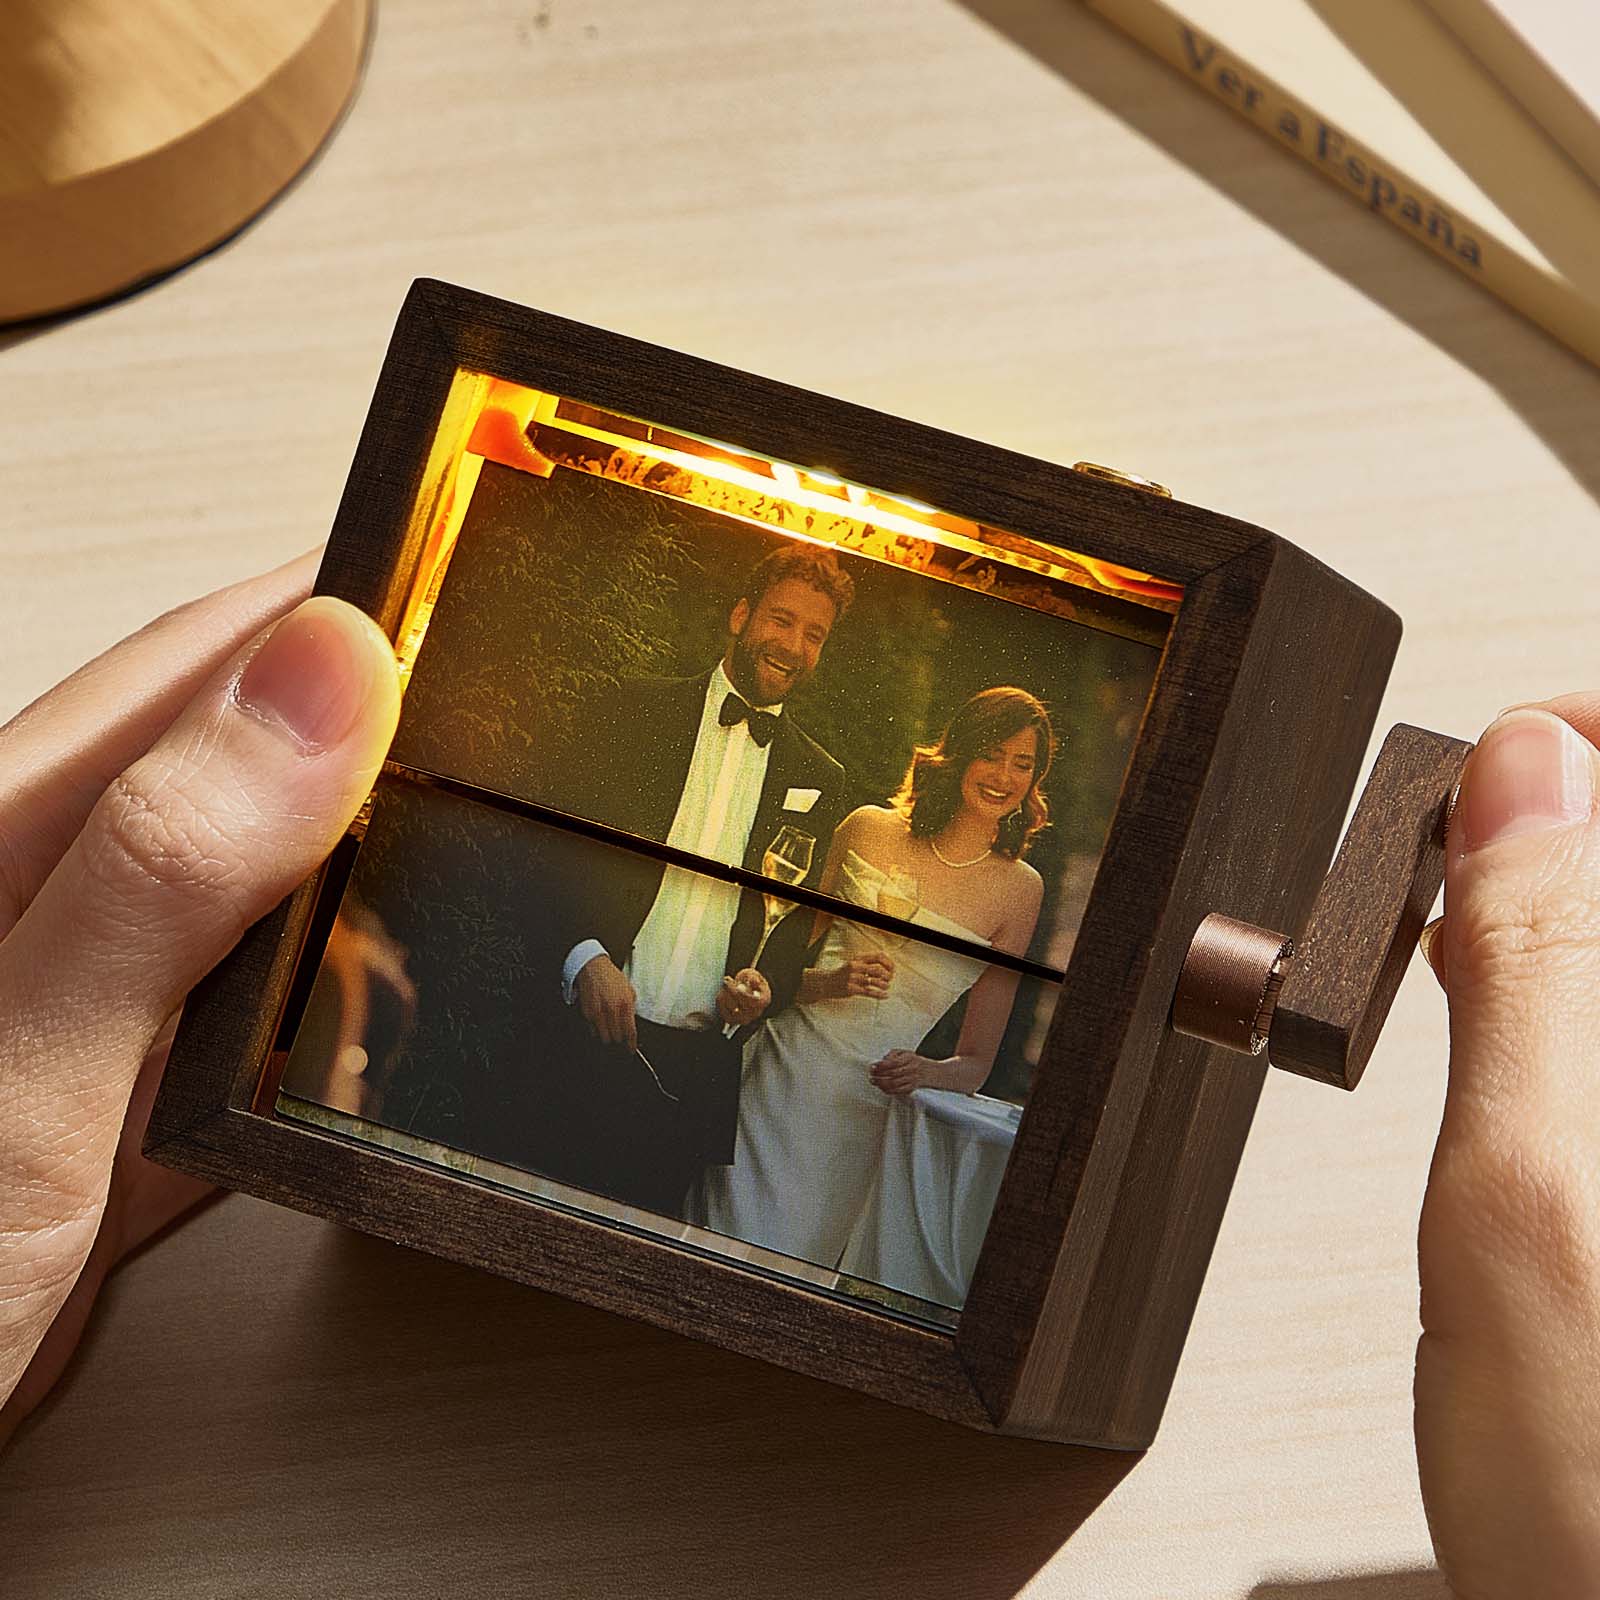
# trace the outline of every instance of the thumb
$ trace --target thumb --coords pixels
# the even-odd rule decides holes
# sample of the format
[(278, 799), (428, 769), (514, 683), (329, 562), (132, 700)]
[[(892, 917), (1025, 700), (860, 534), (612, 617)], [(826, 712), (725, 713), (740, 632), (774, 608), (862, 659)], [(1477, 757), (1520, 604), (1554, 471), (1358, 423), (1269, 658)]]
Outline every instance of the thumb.
[(331, 851), (371, 788), (395, 728), (400, 697), (392, 647), (373, 622), (340, 600), (310, 599), (249, 646), (202, 690), (150, 751), (115, 780), (0, 949), (0, 1075), (7, 1093), (0, 1129), (0, 1217), (32, 1217), (43, 1225), (97, 1218), (132, 1083), (151, 1040), (190, 988)]
[(1571, 1088), (1570, 1072), (1600, 1030), (1600, 833), (1593, 816), (1600, 753), (1573, 725), (1543, 708), (1518, 708), (1495, 721), (1473, 752), (1463, 775), (1446, 861), (1443, 951), (1451, 1014), (1451, 1103), (1528, 1114), (1548, 1109)]
[(1548, 710), (1524, 707), (1497, 719), (1467, 761), (1448, 843), (1443, 940), (1452, 1050), (1444, 1113), (1419, 1227), (1422, 1335), (1416, 1365), (1416, 1435), (1424, 1503), (1442, 1567), (1460, 1594), (1600, 1593), (1600, 1339), (1600, 1162), (1595, 1161), (1600, 1105), (1600, 827), (1594, 812), (1600, 754), (1579, 730)]

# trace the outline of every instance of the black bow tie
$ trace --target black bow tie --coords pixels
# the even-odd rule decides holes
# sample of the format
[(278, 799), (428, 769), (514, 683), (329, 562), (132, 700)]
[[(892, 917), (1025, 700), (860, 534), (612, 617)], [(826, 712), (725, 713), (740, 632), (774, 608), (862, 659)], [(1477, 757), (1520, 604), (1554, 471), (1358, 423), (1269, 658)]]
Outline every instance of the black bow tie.
[(748, 721), (750, 737), (759, 748), (764, 748), (770, 744), (778, 729), (779, 719), (778, 714), (753, 708), (739, 694), (730, 691), (725, 697), (719, 713), (719, 724), (724, 727), (732, 727), (743, 721)]

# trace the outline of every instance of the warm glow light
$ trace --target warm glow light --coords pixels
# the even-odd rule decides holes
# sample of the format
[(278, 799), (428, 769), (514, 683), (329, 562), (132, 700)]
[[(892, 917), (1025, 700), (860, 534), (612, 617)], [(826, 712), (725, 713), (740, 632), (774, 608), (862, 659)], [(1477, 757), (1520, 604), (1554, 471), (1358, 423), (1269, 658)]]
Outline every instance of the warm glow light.
[(558, 467), (611, 478), (801, 540), (832, 546), (1042, 610), (1073, 614), (1068, 586), (1105, 593), (1171, 613), (1181, 599), (1182, 587), (1112, 563), (1072, 553), (945, 512), (904, 494), (874, 490), (819, 468), (802, 466), (476, 373), (458, 370), (441, 413), (407, 542), (417, 553), (395, 645), (403, 682), (408, 681), (484, 460), (547, 478)]
[(495, 380), (458, 369), (450, 386), (425, 469), (422, 491), (408, 527), (407, 549), (416, 548), (416, 557), (395, 642), (402, 692), (408, 681), (483, 459), (465, 452)]
[[(903, 550), (892, 557), (874, 546), (870, 533), (887, 533), (964, 552), (987, 561), (1060, 581), (1103, 590), (1171, 610), (1181, 596), (1181, 588), (1135, 570), (1065, 552), (1014, 536), (996, 537), (995, 532), (948, 515), (904, 495), (879, 493), (814, 470), (769, 458), (764, 472), (680, 447), (697, 442), (680, 433), (671, 435), (679, 444), (624, 434), (563, 413), (558, 405), (550, 429), (608, 446), (616, 455), (610, 462), (563, 463), (629, 481), (651, 490), (708, 505), (724, 513), (813, 542), (835, 544), (873, 558), (926, 567), (927, 563), (906, 561)], [(635, 463), (648, 460), (674, 467), (691, 477), (745, 491), (745, 504), (732, 504), (726, 494), (713, 500), (692, 485), (670, 485), (645, 479)], [(846, 500), (805, 484), (843, 485)], [(645, 433), (665, 432), (643, 425)], [(734, 452), (749, 461), (751, 452)], [(559, 458), (553, 443), (545, 447)]]

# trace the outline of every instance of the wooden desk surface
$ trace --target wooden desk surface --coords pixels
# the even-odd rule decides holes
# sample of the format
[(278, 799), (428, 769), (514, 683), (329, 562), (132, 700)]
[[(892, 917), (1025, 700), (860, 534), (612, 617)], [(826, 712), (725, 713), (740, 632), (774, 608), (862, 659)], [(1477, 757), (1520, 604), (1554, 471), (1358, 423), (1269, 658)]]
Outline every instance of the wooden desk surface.
[[(233, 245), (134, 299), (12, 340), (0, 356), (0, 489), (10, 594), (0, 716), (166, 605), (304, 549), (330, 521), (395, 311), (412, 276), (432, 274), (1059, 461), (1095, 459), (1155, 476), (1192, 500), (1272, 526), (1390, 601), (1408, 624), (1385, 715), (1471, 736), (1505, 703), (1594, 683), (1593, 599), (1600, 586), (1600, 375), (1424, 256), (1066, 0), (590, 0), (386, 0), (366, 84), (346, 125), (304, 181)], [(1160, 1439), (1139, 1461), (977, 1436), (250, 1201), (230, 1198), (120, 1274), (66, 1388), (0, 1463), (0, 1563), (6, 1595), (888, 1595), (1390, 1600), (1439, 1595), (1415, 1481), (1410, 1432), (1415, 1223), (1442, 1094), (1445, 1008), (1419, 967), (1354, 1097), (1274, 1074), (1263, 1101)]]

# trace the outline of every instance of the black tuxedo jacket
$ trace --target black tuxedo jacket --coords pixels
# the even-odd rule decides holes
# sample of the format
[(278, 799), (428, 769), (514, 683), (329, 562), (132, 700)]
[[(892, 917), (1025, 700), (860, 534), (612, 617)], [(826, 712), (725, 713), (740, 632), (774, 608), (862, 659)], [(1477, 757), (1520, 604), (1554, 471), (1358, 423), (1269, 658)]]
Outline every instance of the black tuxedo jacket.
[[(561, 808), (654, 842), (666, 842), (688, 776), (711, 675), (688, 679), (635, 681), (594, 707), (586, 749), (563, 787)], [(624, 965), (659, 889), (665, 867), (660, 861), (574, 838), (567, 872), (558, 904), (550, 908), (562, 958), (583, 939), (598, 938), (619, 968)], [(847, 803), (844, 768), (797, 725), (787, 709), (779, 718), (742, 865), (761, 873), (763, 851), (787, 823), (815, 837), (816, 847), (806, 883), (814, 888)], [(761, 966), (774, 991), (773, 1011), (788, 1003), (796, 989), (811, 913), (789, 916), (770, 941)], [(731, 973), (751, 963), (763, 926), (761, 895), (746, 889), (729, 935), (724, 969)], [(809, 810), (786, 809), (785, 802), (796, 789), (819, 791)]]

